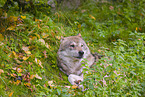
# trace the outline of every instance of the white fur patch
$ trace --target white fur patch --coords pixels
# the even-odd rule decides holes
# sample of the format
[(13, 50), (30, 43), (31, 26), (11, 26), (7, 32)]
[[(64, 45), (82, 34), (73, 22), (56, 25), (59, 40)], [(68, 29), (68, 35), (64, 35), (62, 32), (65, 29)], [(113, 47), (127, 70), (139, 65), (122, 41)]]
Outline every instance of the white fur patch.
[(76, 81), (80, 81), (78, 80), (83, 81), (83, 77), (73, 74), (70, 74), (68, 77), (69, 82), (73, 85), (78, 85), (74, 82)]

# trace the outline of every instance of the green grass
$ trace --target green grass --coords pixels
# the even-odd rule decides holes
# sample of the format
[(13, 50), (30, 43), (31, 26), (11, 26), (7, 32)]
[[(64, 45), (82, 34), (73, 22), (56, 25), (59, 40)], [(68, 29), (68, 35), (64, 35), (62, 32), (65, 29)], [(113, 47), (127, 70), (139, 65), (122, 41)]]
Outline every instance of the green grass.
[[(145, 69), (145, 37), (144, 30), (145, 21), (144, 0), (137, 0), (130, 3), (130, 0), (126, 0), (122, 2), (105, 2), (105, 3), (90, 1), (88, 1), (82, 4), (77, 10), (65, 11), (60, 11), (50, 12), (50, 8), (43, 8), (48, 12), (37, 11), (36, 17), (29, 12), (18, 12), (17, 9), (18, 9), (16, 5), (12, 7), (8, 12), (4, 12), (0, 9), (0, 56), (0, 96), (4, 97), (11, 96), (13, 97), (18, 96), (45, 96), (50, 97), (52, 96), (57, 97), (76, 96), (80, 96), (84, 95), (85, 97), (92, 96), (90, 97), (103, 96), (145, 96), (144, 92), (145, 90), (145, 77), (144, 73)], [(58, 49), (60, 44), (60, 37), (63, 36), (65, 37), (73, 35), (78, 35), (76, 34), (80, 33), (92, 52), (97, 52), (105, 56), (97, 62), (91, 70), (90, 68), (89, 73), (83, 75), (85, 79), (83, 83), (85, 88), (89, 89), (83, 92), (80, 89), (66, 88), (66, 86), (71, 86), (67, 79), (67, 76), (60, 71), (57, 66), (57, 62), (56, 58)], [(51, 80), (54, 83), (50, 84)]]

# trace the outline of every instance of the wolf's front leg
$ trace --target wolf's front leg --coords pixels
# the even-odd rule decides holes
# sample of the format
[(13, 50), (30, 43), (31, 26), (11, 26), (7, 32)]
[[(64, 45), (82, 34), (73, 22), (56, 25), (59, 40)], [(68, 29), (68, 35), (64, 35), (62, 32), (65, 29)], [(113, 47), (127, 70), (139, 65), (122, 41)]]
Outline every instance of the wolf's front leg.
[(84, 81), (83, 80), (83, 77), (73, 74), (70, 74), (68, 77), (69, 82), (73, 85), (77, 85), (78, 86), (80, 82)]

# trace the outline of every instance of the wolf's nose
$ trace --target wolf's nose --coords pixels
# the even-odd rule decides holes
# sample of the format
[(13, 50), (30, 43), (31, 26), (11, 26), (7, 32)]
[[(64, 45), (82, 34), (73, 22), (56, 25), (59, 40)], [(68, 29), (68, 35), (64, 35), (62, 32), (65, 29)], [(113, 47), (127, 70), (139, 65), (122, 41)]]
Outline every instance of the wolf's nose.
[(79, 55), (83, 55), (85, 53), (83, 51), (79, 51)]

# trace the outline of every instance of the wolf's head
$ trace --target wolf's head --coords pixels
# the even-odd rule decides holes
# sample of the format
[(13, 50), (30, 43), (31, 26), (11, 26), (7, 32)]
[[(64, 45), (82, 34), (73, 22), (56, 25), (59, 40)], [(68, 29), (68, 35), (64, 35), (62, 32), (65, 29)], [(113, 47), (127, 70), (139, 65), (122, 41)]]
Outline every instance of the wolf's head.
[(81, 34), (79, 34), (75, 36), (65, 37), (64, 38), (62, 37), (60, 46), (59, 51), (62, 52), (63, 52), (64, 56), (71, 57), (79, 59), (84, 58), (86, 58), (89, 53), (90, 55), (90, 51), (83, 39), (82, 40)]

